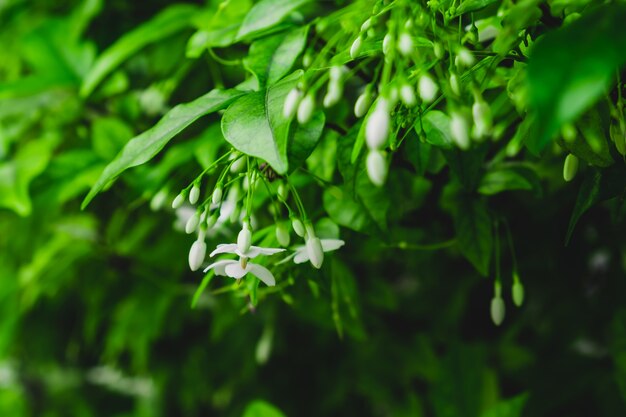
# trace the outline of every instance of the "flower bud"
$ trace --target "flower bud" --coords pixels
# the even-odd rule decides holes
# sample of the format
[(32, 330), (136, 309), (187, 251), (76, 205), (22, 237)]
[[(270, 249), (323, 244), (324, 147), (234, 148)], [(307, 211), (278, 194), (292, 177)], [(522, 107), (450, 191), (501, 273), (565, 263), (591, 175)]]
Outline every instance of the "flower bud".
[(419, 90), (419, 94), (422, 100), (426, 103), (431, 103), (435, 99), (438, 92), (438, 87), (437, 85), (430, 75), (426, 74), (420, 77), (418, 88)]
[(383, 98), (379, 98), (376, 103), (376, 106), (374, 111), (368, 118), (366, 122), (366, 127), (365, 136), (367, 145), (371, 149), (378, 149), (383, 147), (388, 137), (390, 126), (390, 118), (388, 104), (387, 100)]
[(247, 223), (248, 222), (244, 222), (243, 229), (238, 233), (237, 243), (239, 252), (243, 253), (243, 254), (247, 253), (250, 248), (251, 244), (251, 232)]
[(320, 269), (323, 263), (324, 258), (324, 254), (320, 239), (315, 236), (313, 237), (308, 237), (306, 240), (306, 248), (309, 259), (313, 267)]
[(400, 34), (397, 47), (402, 55), (407, 56), (411, 54), (414, 50), (414, 43), (412, 38), (406, 31)]
[(191, 270), (194, 271), (198, 270), (204, 261), (206, 253), (206, 244), (204, 239), (197, 239), (192, 245), (189, 254), (189, 265)]
[(243, 171), (246, 166), (246, 158), (244, 157), (238, 157), (230, 166), (230, 172), (234, 174), (237, 174)]
[(359, 55), (362, 45), (362, 37), (359, 35), (354, 41), (351, 46), (350, 51), (350, 56), (353, 60), (354, 59)]
[(278, 222), (276, 225), (276, 238), (278, 242), (281, 246), (285, 247), (289, 246), (290, 241), (290, 237), (289, 230), (283, 222)]
[(222, 188), (218, 186), (218, 187), (215, 188), (212, 195), (212, 203), (215, 205), (219, 205), (222, 200), (222, 196), (223, 192)]
[(200, 188), (196, 185), (194, 185), (191, 190), (189, 194), (189, 202), (192, 204), (196, 204), (199, 198), (200, 192)]
[(291, 119), (295, 114), (302, 95), (302, 92), (298, 88), (294, 88), (290, 90), (285, 99), (283, 110), (283, 116), (288, 119)]
[(371, 27), (372, 23), (372, 19), (370, 18), (368, 18), (368, 19), (364, 21), (362, 25), (361, 24), (360, 32), (367, 32)]
[(435, 42), (433, 46), (433, 51), (437, 59), (442, 59), (444, 55), (444, 49), (441, 44), (442, 43), (436, 42)]
[(576, 138), (577, 136), (577, 132), (576, 127), (571, 124), (567, 123), (562, 126), (561, 131), (563, 138), (566, 142), (573, 142)]
[(382, 48), (384, 54), (387, 55), (388, 55), (389, 52), (391, 47), (392, 41), (393, 40), (391, 34), (387, 33), (383, 39)]
[(472, 107), (472, 111), (474, 122), (475, 129), (474, 132), (474, 138), (480, 139), (489, 134), (490, 134), (492, 127), (492, 121), (491, 110), (488, 104), (481, 98), (478, 96)]
[(611, 124), (609, 131), (610, 136), (615, 145), (616, 148), (620, 155), (625, 156), (626, 154), (626, 135), (622, 131), (619, 125), (615, 123)]
[(200, 214), (197, 212), (190, 217), (186, 223), (185, 227), (185, 231), (188, 235), (189, 234), (193, 233), (196, 229), (200, 221)]
[(301, 220), (296, 217), (292, 217), (292, 227), (294, 231), (298, 236), (303, 237), (305, 236), (305, 229), (303, 224)]
[(299, 104), (297, 111), (297, 119), (300, 124), (305, 124), (311, 120), (315, 106), (315, 98), (313, 93), (308, 93), (302, 100)]
[(400, 97), (403, 103), (408, 107), (412, 107), (416, 105), (417, 101), (413, 87), (405, 82), (400, 88)]
[(310, 66), (312, 64), (313, 58), (311, 53), (310, 50), (306, 50), (308, 51), (303, 55), (302, 62), (303, 67), (306, 68)]
[(460, 149), (465, 150), (469, 149), (470, 145), (470, 141), (468, 132), (469, 128), (468, 123), (466, 117), (462, 114), (458, 112), (453, 112), (451, 116), (451, 131), (452, 137), (457, 145)]
[(153, 211), (157, 211), (161, 209), (165, 203), (167, 198), (167, 192), (165, 189), (161, 189), (153, 196), (150, 202), (150, 209)]
[(459, 68), (464, 66), (467, 67), (474, 65), (475, 59), (473, 55), (469, 50), (465, 48), (459, 49), (455, 58), (455, 65)]
[(458, 76), (454, 73), (453, 72), (450, 76), (450, 86), (453, 93), (458, 96), (461, 93), (460, 88), (459, 80)]
[(372, 95), (370, 89), (366, 89), (357, 99), (355, 103), (354, 112), (357, 118), (363, 117), (368, 111), (371, 104), (372, 99)]
[(568, 182), (572, 180), (575, 176), (577, 172), (578, 168), (579, 162), (578, 158), (572, 154), (568, 154), (565, 159), (563, 171), (563, 176), (564, 180)]
[(329, 84), (327, 93), (323, 100), (323, 107), (327, 108), (331, 107), (340, 101), (342, 96), (343, 90), (343, 86), (339, 81), (335, 81), (331, 80)]
[(183, 194), (181, 192), (174, 200), (172, 203), (172, 208), (175, 209), (180, 208), (184, 202), (185, 200), (185, 198)]
[(206, 223), (206, 227), (209, 228), (213, 227), (216, 223), (219, 217), (217, 212), (207, 218)]
[(368, 177), (373, 184), (379, 187), (381, 187), (385, 182), (388, 170), (384, 155), (381, 151), (377, 150), (370, 150), (367, 156), (366, 165)]
[(512, 298), (514, 303), (517, 307), (521, 307), (523, 303), (524, 299), (524, 288), (522, 284), (519, 280), (515, 280), (512, 287)]
[(278, 187), (277, 191), (277, 195), (280, 201), (286, 201), (289, 195), (287, 185), (286, 187), (285, 183), (281, 182)]
[(505, 315), (505, 305), (503, 299), (500, 297), (494, 297), (491, 301), (490, 311), (492, 320), (495, 325), (498, 326), (503, 322)]

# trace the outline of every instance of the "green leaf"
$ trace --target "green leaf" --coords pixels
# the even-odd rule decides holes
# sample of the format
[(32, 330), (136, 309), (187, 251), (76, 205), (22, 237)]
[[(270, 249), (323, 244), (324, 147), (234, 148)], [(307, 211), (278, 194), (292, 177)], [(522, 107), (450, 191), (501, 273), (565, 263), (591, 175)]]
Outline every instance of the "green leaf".
[[(437, 110), (431, 110), (422, 118), (421, 125), (423, 128), (427, 143), (441, 148), (448, 149), (453, 148), (453, 142), (450, 125), (451, 121), (449, 115)], [(419, 130), (419, 120), (416, 125), (416, 130)]]
[(480, 417), (520, 417), (527, 401), (529, 396), (527, 393), (523, 393), (514, 397), (500, 401), (487, 410), (482, 413)]
[(464, 193), (460, 193), (455, 200), (456, 206), (452, 213), (453, 215), (459, 248), (463, 254), (483, 276), (488, 276), (489, 268), (493, 246), (492, 221), (487, 209), (486, 203), (481, 199), (474, 198)]
[(212, 91), (189, 103), (178, 105), (168, 112), (155, 126), (129, 141), (117, 156), (105, 169), (84, 200), (81, 207), (84, 209), (95, 196), (110, 182), (127, 169), (145, 163), (155, 156), (171, 139), (199, 118), (207, 114), (223, 109), (236, 99), (246, 93), (234, 90), (212, 90)]
[(272, 85), (288, 73), (305, 46), (308, 30), (308, 26), (292, 30), (287, 33), (283, 32), (257, 40), (251, 45), (248, 56), (243, 61), (246, 68), (257, 78), (259, 86), (261, 89), (268, 85)]
[(466, 0), (461, 3), (457, 8), (454, 16), (458, 16), (474, 11), (481, 9), (489, 5), (498, 1), (499, 0)]
[(452, 173), (467, 190), (474, 190), (482, 177), (483, 167), (483, 163), (488, 149), (488, 145), (484, 143), (467, 151), (462, 151), (457, 148), (453, 148), (449, 150), (443, 151), (444, 156), (449, 166)]
[(242, 417), (285, 417), (285, 415), (277, 408), (273, 405), (265, 401), (261, 400), (255, 400), (248, 404), (244, 412)]
[(245, 18), (238, 32), (237, 37), (238, 41), (250, 37), (272, 27), (286, 18), (291, 13), (303, 5), (312, 0), (261, 0), (249, 11)]
[(569, 224), (565, 240), (566, 244), (568, 244), (574, 229), (581, 216), (590, 208), (597, 203), (603, 201), (616, 197), (622, 194), (626, 191), (626, 168), (620, 163), (605, 169), (593, 169), (585, 178), (581, 186)]
[(539, 191), (540, 184), (539, 179), (532, 169), (521, 167), (501, 167), (487, 172), (481, 181), (478, 189), (479, 193), (486, 195), (493, 195), (504, 191), (519, 190), (532, 190)]
[(100, 55), (84, 79), (80, 91), (82, 98), (90, 95), (104, 78), (127, 59), (149, 44), (153, 43), (168, 37), (190, 26), (193, 18), (197, 15), (199, 8), (186, 4), (180, 4), (169, 7), (152, 19), (123, 36)]
[(282, 111), (285, 98), (289, 91), (294, 88), (302, 73), (298, 71), (263, 92), (249, 93), (235, 102), (227, 109), (222, 119), (222, 130), (225, 138), (236, 149), (244, 153), (265, 160), (279, 174), (286, 174), (290, 168), (296, 168), (314, 148), (321, 135), (325, 120), (323, 112), (316, 112), (311, 120), (306, 125), (302, 126), (285, 118)]
[(527, 77), (529, 89), (529, 103), (535, 119), (533, 129), (527, 143), (530, 150), (537, 153), (544, 149), (563, 124), (571, 122), (597, 101), (607, 90), (612, 81), (617, 70), (626, 63), (626, 30), (624, 26), (626, 19), (626, 5), (611, 4), (601, 7), (570, 24), (539, 39), (530, 56)]

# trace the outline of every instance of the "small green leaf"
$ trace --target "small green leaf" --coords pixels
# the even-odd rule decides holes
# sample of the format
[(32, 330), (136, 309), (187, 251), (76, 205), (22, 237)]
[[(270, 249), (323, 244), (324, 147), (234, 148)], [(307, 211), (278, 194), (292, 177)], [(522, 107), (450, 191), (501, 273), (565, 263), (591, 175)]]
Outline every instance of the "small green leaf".
[(532, 169), (521, 167), (504, 167), (488, 171), (481, 181), (478, 189), (479, 193), (486, 195), (493, 195), (504, 191), (519, 190), (532, 190), (539, 191), (539, 179)]
[(501, 400), (481, 414), (481, 417), (520, 417), (527, 401), (529, 397), (527, 393), (523, 393), (512, 398)]
[(626, 19), (626, 6), (619, 4), (612, 4), (601, 7), (570, 24), (539, 39), (530, 56), (527, 75), (530, 105), (535, 121), (531, 134), (527, 143), (530, 150), (537, 153), (544, 149), (563, 124), (573, 121), (592, 105), (604, 94), (614, 78), (616, 71), (626, 63), (626, 31), (623, 26)]
[(257, 78), (260, 89), (268, 85), (272, 85), (289, 72), (295, 61), (304, 48), (306, 41), (308, 31), (308, 27), (306, 26), (286, 32), (288, 33), (283, 32), (257, 40), (251, 45), (248, 56), (244, 60), (244, 66)]
[(261, 400), (255, 400), (248, 404), (244, 412), (242, 417), (285, 417), (285, 415), (277, 408), (273, 405), (265, 401)]
[(475, 267), (484, 277), (488, 275), (493, 245), (492, 222), (485, 203), (483, 199), (477, 199), (463, 193), (460, 193), (455, 200), (456, 207), (453, 211), (454, 222), (459, 248), (463, 254)]
[(303, 5), (312, 0), (261, 0), (248, 12), (238, 32), (237, 37), (239, 40), (250, 37), (272, 27), (283, 20), (291, 13)]
[[(422, 118), (421, 123), (426, 138), (426, 142), (438, 147), (446, 149), (451, 149), (454, 143), (451, 132), (450, 123), (450, 117), (446, 114), (437, 110), (431, 110)], [(419, 130), (419, 119), (416, 125), (416, 130)]]
[(466, 0), (461, 3), (457, 8), (454, 16), (458, 16), (474, 11), (481, 9), (489, 5), (498, 1), (499, 0)]
[(311, 120), (306, 125), (299, 125), (284, 117), (282, 109), (286, 95), (296, 84), (302, 73), (298, 71), (265, 91), (248, 94), (235, 102), (227, 109), (222, 119), (222, 130), (227, 141), (238, 150), (249, 155), (263, 159), (280, 175), (287, 173), (288, 169), (297, 167), (312, 151), (321, 136), (325, 120), (322, 112), (316, 112)]
[(100, 55), (84, 79), (80, 91), (82, 98), (90, 95), (104, 78), (123, 62), (145, 46), (170, 36), (190, 26), (193, 18), (197, 15), (199, 8), (186, 4), (180, 4), (169, 7), (149, 21), (123, 36)]
[(127, 169), (145, 163), (155, 156), (171, 139), (199, 118), (207, 114), (223, 109), (236, 99), (246, 93), (234, 90), (213, 90), (205, 95), (189, 103), (178, 105), (168, 112), (155, 126), (129, 141), (117, 156), (105, 169), (84, 200), (81, 207), (84, 209), (95, 196), (110, 182)]

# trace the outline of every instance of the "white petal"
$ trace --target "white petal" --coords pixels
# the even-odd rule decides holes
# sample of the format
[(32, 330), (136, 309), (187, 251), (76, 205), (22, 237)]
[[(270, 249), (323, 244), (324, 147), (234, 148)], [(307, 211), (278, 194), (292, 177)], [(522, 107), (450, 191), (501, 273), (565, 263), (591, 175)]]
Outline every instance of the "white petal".
[(212, 252), (211, 251), (210, 257), (212, 257), (217, 254), (226, 253), (236, 253), (237, 248), (237, 244), (218, 244), (216, 249)]
[(257, 277), (268, 286), (275, 286), (275, 279), (272, 273), (266, 268), (260, 265), (256, 264), (248, 264), (248, 268), (251, 273)]
[(301, 264), (309, 261), (309, 257), (308, 252), (305, 246), (300, 246), (297, 250), (294, 257), (294, 263), (299, 264)]
[(227, 275), (225, 271), (226, 267), (231, 264), (234, 263), (239, 264), (239, 262), (235, 260), (223, 260), (214, 263), (208, 266), (204, 271), (205, 273), (209, 271), (210, 269), (214, 269), (214, 273), (217, 275), (221, 275), (223, 276)]
[(255, 246), (251, 246), (249, 250), (245, 253), (236, 253), (240, 256), (244, 256), (250, 258), (254, 258), (260, 255), (272, 255), (286, 250), (283, 248), (266, 248)]
[(233, 261), (235, 262), (228, 265), (227, 265), (225, 269), (226, 275), (230, 277), (235, 279), (239, 279), (246, 275), (249, 270), (250, 270), (252, 264), (248, 264), (245, 269), (241, 267), (240, 262), (236, 261)]
[(336, 239), (321, 239), (321, 243), (323, 251), (326, 252), (333, 251), (338, 249), (344, 245), (346, 243), (342, 240)]

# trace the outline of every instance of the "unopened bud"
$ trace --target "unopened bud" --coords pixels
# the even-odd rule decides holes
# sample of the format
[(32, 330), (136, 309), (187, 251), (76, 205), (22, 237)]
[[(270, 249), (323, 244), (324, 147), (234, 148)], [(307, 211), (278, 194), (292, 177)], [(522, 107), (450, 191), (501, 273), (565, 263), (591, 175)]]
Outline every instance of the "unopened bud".
[(247, 223), (248, 222), (244, 222), (244, 226), (238, 235), (237, 242), (239, 252), (243, 253), (243, 254), (247, 253), (250, 248), (251, 244), (251, 232)]
[(383, 39), (382, 48), (384, 54), (387, 55), (389, 53), (393, 39), (391, 35), (392, 34), (387, 33)]
[(610, 136), (615, 145), (616, 148), (620, 155), (625, 156), (626, 154), (626, 135), (622, 131), (619, 125), (615, 123), (612, 123), (609, 129)]
[(300, 124), (305, 124), (311, 120), (315, 106), (315, 98), (313, 93), (308, 93), (302, 100), (299, 104), (297, 111), (297, 119)]
[(433, 46), (433, 51), (437, 59), (442, 59), (444, 55), (444, 49), (441, 44), (442, 43), (436, 42), (435, 42)]
[(412, 86), (406, 83), (400, 87), (400, 97), (403, 103), (408, 107), (412, 107), (416, 105), (417, 101), (414, 90)]
[(194, 271), (198, 270), (204, 261), (206, 253), (206, 244), (202, 238), (193, 242), (189, 254), (189, 265), (191, 270)]
[(500, 297), (494, 297), (491, 301), (490, 311), (492, 320), (495, 325), (498, 326), (503, 322), (505, 315), (505, 307), (504, 300)]
[(408, 33), (404, 32), (398, 37), (398, 46), (397, 44), (398, 49), (402, 55), (407, 56), (413, 52), (414, 48), (414, 43), (412, 37)]
[(475, 128), (474, 133), (475, 138), (480, 139), (487, 135), (491, 133), (492, 127), (492, 121), (491, 110), (488, 104), (481, 98), (477, 98), (472, 107), (472, 111), (474, 122)]
[(290, 236), (288, 228), (283, 222), (278, 222), (276, 225), (276, 238), (278, 242), (281, 246), (285, 247), (289, 246), (290, 240)]
[(196, 229), (200, 221), (200, 214), (197, 212), (190, 217), (186, 223), (185, 227), (185, 231), (188, 235), (189, 234), (193, 233)]
[(418, 88), (419, 88), (419, 93), (422, 100), (426, 103), (431, 103), (435, 99), (438, 92), (438, 87), (437, 85), (430, 75), (426, 74), (420, 77)]
[(372, 99), (372, 95), (370, 89), (366, 89), (357, 99), (355, 103), (354, 112), (357, 118), (363, 117), (368, 111), (371, 104)]
[(298, 88), (294, 88), (290, 90), (285, 99), (283, 110), (283, 114), (285, 118), (290, 119), (294, 116), (297, 110), (302, 94), (302, 92)]
[(454, 73), (453, 72), (450, 76), (450, 87), (453, 93), (458, 96), (461, 93), (460, 88), (459, 80), (458, 76)]
[(216, 223), (219, 217), (217, 212), (207, 218), (206, 223), (206, 227), (209, 228), (213, 227)]
[(462, 114), (458, 112), (453, 112), (451, 116), (451, 131), (452, 137), (459, 148), (463, 150), (467, 150), (470, 146), (470, 141), (468, 132), (469, 128), (468, 123), (466, 117)]
[(568, 182), (572, 180), (575, 176), (577, 172), (578, 168), (579, 162), (578, 158), (572, 154), (568, 154), (565, 159), (563, 171), (563, 176), (564, 180)]
[(455, 58), (455, 65), (459, 68), (464, 66), (466, 67), (470, 67), (475, 64), (475, 59), (473, 55), (469, 50), (465, 48), (459, 49)]
[(183, 194), (182, 193), (178, 195), (177, 196), (173, 201), (172, 204), (172, 208), (175, 209), (180, 208), (184, 202), (185, 200), (185, 198)]
[(222, 200), (223, 191), (221, 187), (216, 187), (213, 192), (212, 197), (212, 203), (215, 205), (219, 205)]
[(196, 185), (194, 185), (190, 191), (189, 196), (189, 202), (192, 204), (196, 204), (199, 198), (200, 192), (200, 188)]
[(292, 221), (292, 227), (294, 231), (298, 236), (303, 237), (305, 236), (305, 229), (303, 224), (301, 220), (293, 216)]
[(342, 96), (343, 90), (343, 85), (338, 81), (334, 81), (332, 79), (328, 86), (328, 90), (323, 100), (323, 107), (327, 108), (331, 107), (340, 101)]
[(277, 191), (277, 195), (280, 201), (286, 201), (288, 197), (288, 189), (286, 185), (282, 182), (281, 182), (278, 187)]
[(351, 46), (350, 51), (350, 56), (353, 60), (354, 59), (359, 55), (362, 45), (362, 37), (359, 35), (354, 41)]
[(230, 172), (234, 174), (237, 174), (243, 171), (246, 166), (246, 158), (244, 157), (238, 157), (230, 166)]
[(513, 283), (512, 290), (512, 297), (514, 304), (518, 307), (519, 307), (523, 304), (524, 298), (524, 288), (522, 284), (519, 280), (515, 280)]
[(366, 165), (368, 177), (373, 184), (379, 187), (383, 186), (385, 182), (388, 170), (385, 158), (382, 152), (378, 150), (370, 150), (367, 156)]
[(162, 189), (156, 193), (152, 198), (150, 202), (150, 209), (153, 211), (157, 211), (161, 209), (165, 203), (167, 198), (167, 191), (164, 189)]
[(367, 145), (371, 149), (379, 149), (384, 146), (389, 134), (390, 124), (390, 118), (388, 104), (387, 100), (383, 98), (379, 98), (376, 103), (376, 107), (373, 113), (371, 113), (366, 122), (366, 127), (365, 136)]
[(361, 26), (360, 31), (362, 32), (366, 32), (371, 28), (372, 22), (371, 18), (366, 19)]

